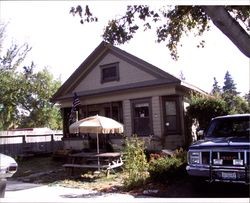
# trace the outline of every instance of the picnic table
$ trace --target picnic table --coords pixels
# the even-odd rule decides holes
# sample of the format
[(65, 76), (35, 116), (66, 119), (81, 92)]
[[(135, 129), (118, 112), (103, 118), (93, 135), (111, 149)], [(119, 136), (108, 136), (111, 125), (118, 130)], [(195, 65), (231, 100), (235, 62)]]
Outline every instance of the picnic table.
[(109, 174), (110, 170), (112, 170), (123, 165), (122, 154), (118, 152), (113, 152), (97, 153), (93, 153), (81, 152), (79, 153), (73, 154), (69, 156), (69, 160), (68, 163), (64, 164), (63, 167), (65, 167), (72, 176), (73, 173), (75, 168), (78, 168), (92, 170), (104, 170), (107, 172), (107, 176)]

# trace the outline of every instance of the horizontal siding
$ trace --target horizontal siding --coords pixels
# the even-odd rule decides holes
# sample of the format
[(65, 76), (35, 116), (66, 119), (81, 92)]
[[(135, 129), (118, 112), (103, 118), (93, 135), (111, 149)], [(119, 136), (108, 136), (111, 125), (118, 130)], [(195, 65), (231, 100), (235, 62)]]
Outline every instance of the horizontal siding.
[[(155, 77), (147, 72), (143, 71), (127, 62), (121, 59), (114, 55), (109, 53), (99, 62), (88, 74), (79, 84), (75, 89), (74, 91), (85, 91), (98, 89), (108, 87), (113, 87), (126, 84), (130, 84), (139, 82), (152, 80), (156, 78)], [(101, 83), (101, 70), (99, 66), (114, 63), (116, 63), (119, 62), (119, 81), (114, 81), (105, 83)]]
[(124, 126), (124, 135), (128, 136), (132, 135), (132, 129), (131, 114), (131, 109), (130, 100), (124, 100), (123, 103), (123, 114), (124, 118), (123, 116)]
[(154, 135), (161, 137), (162, 133), (161, 117), (160, 106), (160, 101), (159, 96), (156, 96), (152, 97), (152, 113), (153, 125), (153, 129)]

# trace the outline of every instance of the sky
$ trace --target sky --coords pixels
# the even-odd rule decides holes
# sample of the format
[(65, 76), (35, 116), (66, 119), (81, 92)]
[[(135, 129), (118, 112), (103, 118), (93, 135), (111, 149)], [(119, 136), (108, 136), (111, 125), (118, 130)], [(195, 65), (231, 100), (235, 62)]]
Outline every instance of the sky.
[[(25, 65), (29, 65), (33, 60), (38, 68), (42, 68), (47, 67), (55, 78), (61, 78), (63, 83), (79, 66), (103, 40), (101, 36), (103, 32), (104, 27), (110, 19), (121, 16), (126, 9), (127, 2), (133, 1), (102, 1), (94, 1), (88, 2), (90, 9), (99, 19), (98, 23), (80, 24), (80, 18), (71, 16), (68, 12), (72, 6), (85, 5), (87, 1), (0, 1), (0, 21), (8, 24), (6, 32), (7, 37), (4, 42), (6, 47), (13, 43), (20, 45), (28, 43), (32, 48), (25, 61)], [(215, 76), (221, 87), (223, 86), (225, 74), (228, 70), (236, 84), (237, 89), (243, 95), (249, 91), (250, 62), (248, 58), (239, 51), (237, 47), (218, 29), (212, 25), (211, 30), (202, 37), (195, 37), (191, 34), (182, 39), (183, 46), (178, 49), (179, 55), (178, 61), (172, 60), (169, 51), (164, 44), (156, 43), (156, 34), (153, 32), (139, 32), (127, 44), (116, 46), (152, 64), (177, 77), (182, 73), (186, 79), (185, 81), (198, 87), (208, 92), (211, 91)], [(149, 1), (152, 6), (156, 8), (160, 8), (163, 1)], [(205, 48), (197, 48), (197, 44), (204, 39), (205, 41)], [(237, 2), (247, 2), (241, 0)]]

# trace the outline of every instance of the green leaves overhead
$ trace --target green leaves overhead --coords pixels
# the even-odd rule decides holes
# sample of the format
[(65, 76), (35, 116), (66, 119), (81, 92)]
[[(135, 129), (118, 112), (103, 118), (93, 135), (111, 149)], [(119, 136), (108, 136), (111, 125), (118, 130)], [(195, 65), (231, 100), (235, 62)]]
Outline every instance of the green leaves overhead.
[[(149, 29), (155, 28), (156, 32), (156, 41), (160, 43), (164, 43), (169, 50), (172, 58), (177, 61), (178, 57), (178, 46), (182, 46), (181, 41), (183, 36), (192, 33), (196, 36), (201, 36), (206, 31), (210, 30), (209, 23), (211, 20), (241, 51), (244, 54), (249, 57), (250, 51), (250, 38), (246, 30), (249, 31), (250, 27), (250, 6), (166, 6), (159, 9), (152, 9), (147, 5), (128, 5), (125, 14), (121, 17), (109, 21), (107, 26), (104, 28), (103, 39), (112, 44), (123, 44), (131, 40), (136, 32), (141, 28), (145, 31)], [(97, 21), (97, 18), (93, 16), (88, 6), (85, 7), (85, 13), (83, 17), (83, 10), (81, 6), (77, 6), (76, 8), (73, 7), (70, 12), (74, 14), (74, 15), (78, 13), (81, 19), (81, 23), (86, 22), (92, 22)], [(206, 42), (202, 40), (195, 46), (203, 48)], [(230, 26), (232, 22), (235, 22), (234, 27)], [(235, 36), (238, 32), (241, 37)]]
[(90, 11), (89, 6), (87, 5), (85, 6), (85, 10), (83, 14), (83, 10), (81, 6), (79, 5), (75, 7), (71, 7), (70, 12), (74, 17), (77, 13), (79, 15), (81, 19), (80, 18), (80, 23), (83, 24), (85, 23), (83, 22), (97, 22), (98, 20), (98, 18), (94, 16), (93, 15)]

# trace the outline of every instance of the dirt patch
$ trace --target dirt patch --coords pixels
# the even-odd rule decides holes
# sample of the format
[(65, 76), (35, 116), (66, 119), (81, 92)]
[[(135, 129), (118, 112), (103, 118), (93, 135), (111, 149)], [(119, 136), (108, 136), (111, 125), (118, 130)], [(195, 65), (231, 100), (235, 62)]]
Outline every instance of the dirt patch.
[(117, 188), (122, 188), (122, 171), (116, 171), (116, 173), (112, 173), (108, 176), (106, 176), (105, 172), (101, 173), (86, 172), (82, 173), (76, 170), (74, 176), (69, 176), (66, 170), (61, 166), (66, 162), (67, 158), (65, 160), (59, 159), (61, 160), (56, 160), (51, 157), (30, 157), (25, 160), (18, 161), (18, 171), (11, 179), (19, 180), (25, 182), (44, 184), (52, 184), (50, 185), (56, 184), (67, 187), (79, 188), (96, 190), (101, 191), (110, 191), (112, 190), (117, 191)]
[(116, 173), (111, 173), (108, 177), (103, 173), (95, 173), (90, 172), (86, 173), (76, 173), (75, 176), (69, 176), (65, 169), (61, 166), (68, 160), (55, 160), (51, 157), (30, 157), (25, 160), (18, 161), (19, 168), (16, 174), (10, 179), (33, 183), (48, 184), (52, 185), (55, 184), (66, 187), (87, 189), (107, 193), (128, 193), (134, 196), (144, 196), (164, 198), (201, 198), (216, 198), (221, 197), (225, 198), (232, 197), (249, 197), (249, 187), (244, 185), (225, 184), (219, 183), (210, 184), (197, 182), (191, 177), (186, 174), (184, 170), (180, 176), (176, 177), (169, 181), (162, 183), (155, 183), (149, 182), (141, 187), (128, 191), (127, 192), (123, 186), (123, 175), (122, 171), (116, 171)]

